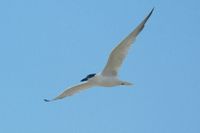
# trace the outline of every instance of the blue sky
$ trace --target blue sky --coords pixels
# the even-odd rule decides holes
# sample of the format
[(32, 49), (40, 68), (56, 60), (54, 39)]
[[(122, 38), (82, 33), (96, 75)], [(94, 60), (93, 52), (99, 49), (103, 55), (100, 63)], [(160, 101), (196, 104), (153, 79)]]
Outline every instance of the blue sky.
[[(108, 0), (83, 0), (8, 0), (6, 1), (0, 1), (0, 14), (1, 18), (0, 25), (0, 69), (0, 102), (1, 106), (0, 111), (0, 132), (5, 133), (34, 133), (38, 132), (49, 133), (61, 132), (74, 133), (180, 133), (199, 133), (200, 113), (200, 87), (199, 83), (200, 79), (200, 64), (199, 60), (200, 54), (200, 43), (199, 39), (200, 31), (200, 9), (198, 0), (169, 0), (165, 1), (157, 0)], [(87, 74), (101, 71), (104, 66), (111, 50), (127, 35), (132, 31), (135, 27), (149, 12), (155, 6), (154, 13), (132, 47), (120, 71), (120, 77), (125, 80), (134, 82), (135, 86), (131, 88), (127, 87), (121, 87), (107, 88), (97, 87), (72, 96), (63, 100), (51, 103), (44, 103), (43, 98), (52, 98), (61, 92), (67, 87), (77, 83)]]

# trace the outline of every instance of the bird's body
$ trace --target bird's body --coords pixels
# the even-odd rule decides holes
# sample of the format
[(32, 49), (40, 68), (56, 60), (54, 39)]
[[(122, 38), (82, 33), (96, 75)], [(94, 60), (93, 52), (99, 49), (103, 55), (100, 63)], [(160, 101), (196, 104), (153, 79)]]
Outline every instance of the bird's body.
[(117, 76), (112, 76), (114, 77), (109, 76), (111, 77), (107, 76), (103, 76), (102, 74), (98, 74), (96, 75), (92, 78), (87, 81), (88, 82), (94, 83), (96, 86), (111, 87), (116, 86), (124, 84), (122, 82), (124, 81), (120, 81)]
[(152, 13), (154, 9), (151, 10), (151, 11), (137, 27), (116, 47), (113, 50), (110, 55), (107, 63), (103, 71), (97, 74), (91, 74), (87, 75), (84, 79), (81, 80), (81, 83), (67, 89), (62, 93), (56, 97), (54, 99), (50, 100), (45, 99), (46, 103), (47, 102), (64, 98), (65, 97), (70, 96), (78, 92), (92, 87), (99, 86), (106, 87), (110, 87), (122, 85), (132, 85), (132, 83), (120, 80), (118, 77), (118, 72), (120, 67), (123, 62), (123, 61), (126, 56), (131, 45), (136, 38), (137, 36), (142, 30), (143, 29), (146, 22), (148, 20)]

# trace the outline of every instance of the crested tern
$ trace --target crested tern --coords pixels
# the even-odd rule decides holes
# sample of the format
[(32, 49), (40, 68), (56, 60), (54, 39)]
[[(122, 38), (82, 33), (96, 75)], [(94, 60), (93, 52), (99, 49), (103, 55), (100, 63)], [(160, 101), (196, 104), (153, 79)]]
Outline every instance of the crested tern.
[(126, 85), (128, 86), (133, 84), (126, 81), (120, 80), (118, 77), (118, 71), (123, 61), (126, 56), (131, 45), (134, 41), (139, 33), (141, 32), (150, 16), (152, 15), (154, 8), (150, 11), (150, 12), (136, 28), (122, 41), (114, 48), (109, 56), (107, 63), (103, 71), (97, 74), (95, 73), (87, 75), (87, 76), (80, 81), (82, 82), (72, 87), (70, 87), (56, 97), (50, 100), (46, 99), (43, 100), (47, 102), (53, 101), (64, 98), (68, 96), (70, 96), (80, 91), (93, 87), (97, 86), (110, 87), (124, 85), (122, 86)]

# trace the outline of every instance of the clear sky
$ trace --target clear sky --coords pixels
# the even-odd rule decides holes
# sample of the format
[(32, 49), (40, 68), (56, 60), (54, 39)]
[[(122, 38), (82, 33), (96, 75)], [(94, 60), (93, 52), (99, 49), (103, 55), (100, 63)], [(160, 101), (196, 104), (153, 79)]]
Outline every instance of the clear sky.
[[(105, 133), (199, 133), (200, 131), (200, 61), (200, 0), (102, 0), (10, 0), (0, 0), (0, 100), (0, 133), (7, 133)], [(101, 71), (104, 66), (111, 50), (140, 23), (153, 7), (155, 7), (154, 12), (143, 30), (130, 50), (128, 55), (120, 71), (120, 78), (134, 83), (135, 87), (119, 87), (107, 88), (97, 87), (77, 94), (63, 100), (50, 103), (44, 103), (43, 98), (53, 98), (61, 92), (67, 87), (77, 83), (87, 74)]]

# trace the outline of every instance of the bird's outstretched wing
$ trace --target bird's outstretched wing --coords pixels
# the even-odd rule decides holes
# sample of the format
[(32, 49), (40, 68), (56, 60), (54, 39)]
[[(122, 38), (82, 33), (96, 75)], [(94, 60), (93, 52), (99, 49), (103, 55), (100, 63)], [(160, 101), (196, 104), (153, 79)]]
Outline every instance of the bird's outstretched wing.
[(122, 63), (128, 52), (128, 50), (131, 45), (137, 36), (142, 30), (143, 29), (145, 24), (151, 15), (154, 9), (154, 7), (151, 11), (137, 27), (122, 41), (118, 46), (114, 48), (110, 55), (107, 63), (103, 71), (102, 70), (102, 75), (107, 76), (116, 76), (119, 69)]
[(51, 100), (45, 99), (43, 100), (47, 102), (54, 101), (60, 99), (62, 99), (68, 96), (70, 96), (76, 93), (89, 88), (94, 86), (92, 83), (88, 82), (83, 82), (85, 83), (81, 83), (70, 88), (66, 90), (59, 95), (53, 99)]

